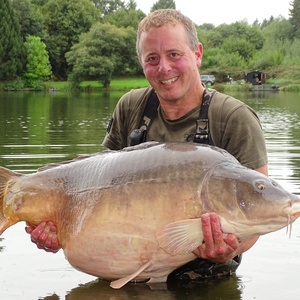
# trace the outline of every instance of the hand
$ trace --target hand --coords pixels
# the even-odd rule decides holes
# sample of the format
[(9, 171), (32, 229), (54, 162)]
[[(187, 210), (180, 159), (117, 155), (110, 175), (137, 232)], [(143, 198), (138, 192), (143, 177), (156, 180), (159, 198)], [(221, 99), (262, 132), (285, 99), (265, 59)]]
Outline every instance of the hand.
[(43, 222), (35, 226), (31, 224), (27, 223), (26, 225), (25, 231), (31, 235), (31, 241), (36, 244), (39, 249), (43, 249), (47, 252), (51, 252), (56, 253), (61, 247), (58, 240), (57, 233), (57, 229), (53, 222), (49, 221), (47, 222)]
[(223, 263), (231, 259), (237, 255), (242, 253), (244, 251), (239, 251), (240, 244), (238, 240), (235, 235), (231, 234), (224, 234), (221, 229), (218, 215), (215, 213), (208, 213), (201, 216), (203, 236), (205, 241), (196, 249), (193, 252), (197, 257), (209, 260), (216, 263)]

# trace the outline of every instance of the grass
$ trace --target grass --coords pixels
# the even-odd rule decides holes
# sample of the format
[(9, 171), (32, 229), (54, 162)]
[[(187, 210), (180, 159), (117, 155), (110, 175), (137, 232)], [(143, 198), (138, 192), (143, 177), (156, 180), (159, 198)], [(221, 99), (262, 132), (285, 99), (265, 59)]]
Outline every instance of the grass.
[[(85, 81), (80, 84), (81, 88), (84, 90), (94, 91), (105, 90), (115, 91), (122, 90), (126, 90), (140, 88), (145, 87), (149, 85), (148, 81), (145, 78), (141, 77), (135, 77), (133, 78), (117, 78), (112, 80), (108, 89), (103, 88), (102, 84), (101, 84), (97, 81)], [(50, 90), (50, 88), (54, 88), (60, 90), (70, 90), (70, 86), (69, 82), (65, 81), (60, 82), (58, 81), (47, 82), (47, 86)]]
[[(85, 81), (80, 84), (82, 91), (127, 91), (133, 89), (145, 87), (149, 85), (148, 81), (143, 77), (131, 77), (129, 78), (116, 78), (112, 79), (111, 83), (109, 88), (105, 89), (99, 81)], [(229, 85), (225, 83), (217, 83), (212, 87), (221, 92), (242, 91), (249, 91), (251, 84), (237, 84)], [(53, 89), (57, 89), (61, 91), (67, 91), (67, 92), (71, 90), (69, 81), (50, 81), (45, 84), (45, 90)], [(300, 86), (299, 82), (295, 83), (277, 80), (277, 84), (279, 84), (281, 91), (289, 91), (300, 92)], [(276, 83), (268, 79), (268, 83)], [(0, 90), (4, 89), (2, 88), (0, 84)]]

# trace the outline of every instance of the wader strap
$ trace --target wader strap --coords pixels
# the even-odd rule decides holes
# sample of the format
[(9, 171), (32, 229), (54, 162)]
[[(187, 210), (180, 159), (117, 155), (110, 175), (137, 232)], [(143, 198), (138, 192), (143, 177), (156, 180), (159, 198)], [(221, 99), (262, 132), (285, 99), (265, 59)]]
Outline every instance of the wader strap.
[[(154, 120), (157, 114), (157, 110), (159, 105), (159, 101), (155, 91), (153, 89), (147, 101), (146, 106), (144, 110), (143, 116), (140, 121), (139, 129), (134, 129), (130, 134), (129, 138), (130, 142), (130, 146), (133, 146), (142, 143), (146, 141), (147, 133), (153, 120)], [(208, 113), (209, 106), (211, 101), (212, 97), (216, 91), (212, 89), (204, 89), (203, 96), (199, 116), (199, 118), (196, 122), (196, 132), (193, 138), (193, 142), (197, 143), (206, 144), (210, 144), (210, 139)]]
[(205, 89), (203, 95), (202, 102), (200, 110), (199, 118), (196, 122), (196, 126), (197, 126), (196, 130), (196, 134), (194, 136), (193, 142), (198, 143), (206, 144), (210, 144), (209, 122), (208, 117), (208, 111), (209, 107), (212, 97), (216, 91), (217, 90), (209, 89)]
[(149, 129), (151, 124), (153, 120), (156, 116), (157, 114), (157, 110), (159, 105), (159, 101), (156, 93), (153, 89), (148, 99), (144, 112), (144, 114), (140, 121), (139, 127), (142, 128), (144, 125), (147, 129), (148, 130)]
[(131, 133), (129, 138), (130, 140), (130, 146), (132, 146), (137, 145), (146, 141), (147, 133), (153, 120), (156, 116), (157, 114), (157, 110), (159, 105), (159, 101), (155, 91), (153, 89), (148, 99), (145, 107), (144, 112), (139, 124), (139, 129), (134, 129)]

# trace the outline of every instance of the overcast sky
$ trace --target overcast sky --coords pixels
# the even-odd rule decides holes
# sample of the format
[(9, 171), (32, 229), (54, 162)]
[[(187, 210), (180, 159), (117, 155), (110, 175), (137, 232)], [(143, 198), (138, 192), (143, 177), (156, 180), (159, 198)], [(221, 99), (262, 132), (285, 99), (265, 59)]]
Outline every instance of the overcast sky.
[[(277, 17), (282, 16), (287, 19), (289, 18), (289, 9), (291, 8), (290, 3), (293, 0), (247, 0), (249, 1), (241, 0), (175, 0), (176, 8), (193, 20), (198, 25), (205, 23), (211, 23), (217, 26), (223, 23), (231, 24), (236, 21), (246, 20), (251, 25), (257, 18), (261, 23), (264, 19), (268, 19), (272, 16)], [(142, 10), (144, 13), (149, 14), (151, 7), (158, 1), (148, 0), (136, 0), (137, 8)]]

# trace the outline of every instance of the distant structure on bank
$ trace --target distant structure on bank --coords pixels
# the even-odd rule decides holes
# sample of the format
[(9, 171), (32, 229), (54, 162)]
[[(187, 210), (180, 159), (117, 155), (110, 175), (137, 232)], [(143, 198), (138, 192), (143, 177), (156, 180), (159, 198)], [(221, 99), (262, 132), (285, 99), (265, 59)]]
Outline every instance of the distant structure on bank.
[(266, 74), (260, 71), (256, 70), (257, 71), (254, 71), (247, 73), (245, 77), (245, 81), (252, 84), (253, 85), (258, 85), (265, 84), (266, 82)]

